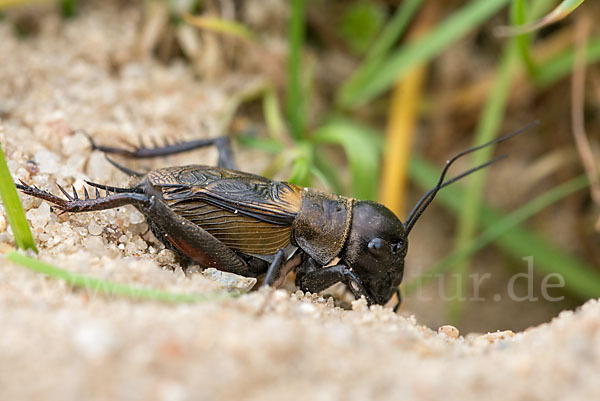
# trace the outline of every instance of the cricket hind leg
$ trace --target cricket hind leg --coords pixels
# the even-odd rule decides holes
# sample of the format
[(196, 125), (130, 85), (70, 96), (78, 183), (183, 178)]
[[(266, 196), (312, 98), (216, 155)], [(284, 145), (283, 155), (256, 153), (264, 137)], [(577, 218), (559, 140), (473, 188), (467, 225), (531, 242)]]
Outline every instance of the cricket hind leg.
[[(125, 156), (131, 158), (149, 158), (166, 156), (190, 151), (210, 146), (216, 146), (218, 153), (218, 166), (223, 168), (236, 169), (236, 165), (234, 160), (229, 137), (225, 136), (215, 138), (199, 139), (188, 141), (171, 143), (167, 142), (163, 145), (156, 144), (152, 147), (148, 147), (143, 143), (138, 147), (131, 149), (109, 146), (104, 146), (96, 144), (89, 134), (85, 134), (90, 142), (93, 150), (99, 150), (105, 153)], [(109, 162), (128, 174), (133, 175), (138, 175), (139, 173), (122, 166), (109, 159)]]
[(152, 233), (156, 238), (161, 243), (168, 249), (176, 254), (176, 259), (179, 263), (186, 274), (189, 267), (194, 264), (194, 261), (174, 246), (167, 238), (164, 231), (160, 227), (155, 224), (149, 216), (145, 216), (146, 218), (146, 222)]
[[(150, 200), (147, 195), (141, 192), (136, 188), (118, 188), (89, 182), (87, 183), (95, 187), (95, 198), (90, 197), (87, 188), (84, 187), (84, 195), (81, 199), (73, 186), (73, 193), (69, 194), (63, 187), (57, 184), (58, 187), (67, 199), (62, 198), (51, 193), (40, 189), (35, 186), (31, 186), (20, 180), (21, 184), (15, 184), (17, 188), (26, 194), (35, 197), (48, 201), (63, 212), (71, 212), (75, 213), (110, 209), (126, 205), (143, 205), (148, 204)], [(98, 188), (104, 189), (107, 193), (102, 197)]]
[[(88, 190), (84, 186), (84, 195), (82, 199), (74, 188), (71, 195), (62, 186), (58, 186), (66, 199), (22, 182), (15, 186), (26, 194), (48, 201), (63, 212), (82, 212), (104, 210), (126, 205), (133, 205), (145, 215), (154, 234), (168, 247), (175, 250), (186, 265), (191, 261), (198, 262), (204, 267), (215, 267), (220, 270), (227, 271), (246, 276), (253, 276), (247, 263), (209, 233), (175, 213), (153, 195), (145, 194), (141, 187), (127, 188), (119, 188), (88, 182), (88, 184), (95, 187), (96, 198), (90, 197)], [(106, 195), (102, 197), (98, 188), (106, 189)]]
[[(146, 221), (152, 233), (159, 242), (163, 244), (166, 248), (174, 253), (177, 261), (186, 274), (195, 270), (189, 270), (193, 266), (198, 264), (196, 261), (184, 253), (173, 244), (169, 239), (168, 235), (162, 227), (154, 221), (151, 216), (146, 216)], [(257, 274), (252, 274), (255, 266), (250, 263), (252, 261), (244, 259), (248, 267), (248, 271), (245, 270), (239, 273), (244, 273), (244, 275), (254, 277), (260, 275), (262, 271), (266, 270), (266, 267), (262, 268)], [(203, 269), (205, 266), (201, 266)]]
[(148, 204), (137, 207), (146, 217), (149, 222), (155, 236), (169, 248), (175, 250), (177, 254), (193, 261), (205, 268), (213, 267), (219, 270), (233, 273), (249, 277), (254, 276), (252, 267), (235, 252), (205, 230), (176, 213), (155, 196), (151, 196)]

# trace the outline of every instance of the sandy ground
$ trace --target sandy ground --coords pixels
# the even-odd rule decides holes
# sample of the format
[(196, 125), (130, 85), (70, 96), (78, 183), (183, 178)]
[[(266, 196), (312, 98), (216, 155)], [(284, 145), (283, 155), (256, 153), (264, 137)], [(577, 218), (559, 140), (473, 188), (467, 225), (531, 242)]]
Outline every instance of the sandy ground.
[[(503, 400), (600, 399), (600, 303), (591, 300), (576, 312), (564, 312), (550, 323), (515, 334), (509, 331), (483, 335), (462, 335), (448, 328), (440, 333), (418, 324), (413, 317), (393, 314), (390, 308), (367, 308), (363, 302), (353, 302), (351, 311), (336, 307), (332, 299), (287, 291), (255, 292), (228, 301), (173, 305), (100, 296), (92, 291), (74, 290), (64, 283), (45, 278), (4, 260), (0, 272), (0, 400), (18, 399), (241, 400), (418, 399)], [(117, 13), (108, 7), (95, 9), (65, 24), (53, 14), (42, 19), (39, 34), (25, 40), (17, 39), (9, 25), (0, 23), (0, 137), (12, 175), (56, 193), (54, 182), (82, 189), (83, 178), (123, 186), (127, 178), (109, 165), (100, 153), (92, 152), (85, 137), (72, 131), (86, 128), (99, 142), (114, 144), (122, 140), (136, 141), (138, 136), (164, 138), (219, 135), (220, 117), (228, 107), (229, 89), (252, 80), (235, 75), (219, 82), (198, 81), (182, 65), (162, 66), (148, 58), (132, 56), (137, 40), (135, 26), (140, 17), (135, 10)], [(184, 276), (170, 253), (161, 249), (138, 212), (128, 207), (98, 213), (56, 216), (45, 202), (22, 197), (43, 259), (71, 270), (119, 282), (180, 292), (196, 293), (217, 290), (220, 284), (200, 274)], [(4, 218), (0, 217), (0, 246), (4, 252), (14, 243)], [(195, 153), (194, 158), (214, 162), (214, 151)], [(182, 164), (190, 160), (174, 156), (165, 164)]]

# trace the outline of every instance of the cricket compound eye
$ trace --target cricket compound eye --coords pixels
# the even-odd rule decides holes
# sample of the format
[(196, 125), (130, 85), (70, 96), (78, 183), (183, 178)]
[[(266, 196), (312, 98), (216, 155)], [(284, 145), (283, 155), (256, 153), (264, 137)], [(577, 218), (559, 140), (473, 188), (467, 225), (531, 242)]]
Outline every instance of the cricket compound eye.
[(375, 256), (381, 256), (385, 251), (386, 246), (386, 242), (383, 239), (379, 238), (375, 238), (370, 241), (368, 245), (368, 249), (371, 254)]

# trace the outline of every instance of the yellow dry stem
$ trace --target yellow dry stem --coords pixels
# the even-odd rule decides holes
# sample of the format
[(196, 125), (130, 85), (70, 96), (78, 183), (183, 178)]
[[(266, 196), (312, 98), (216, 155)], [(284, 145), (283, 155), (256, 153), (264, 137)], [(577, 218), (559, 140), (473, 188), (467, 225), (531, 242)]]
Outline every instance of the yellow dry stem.
[[(380, 201), (401, 218), (406, 214), (405, 203), (409, 161), (413, 143), (423, 85), (426, 74), (426, 64), (415, 66), (404, 78), (396, 83), (392, 96), (388, 117), (383, 163), (380, 196)], [(438, 14), (438, 7), (436, 2), (430, 2), (423, 10), (410, 34), (409, 40), (413, 40), (426, 33), (435, 22)]]
[(386, 132), (386, 144), (384, 153), (380, 200), (385, 205), (397, 215), (401, 217), (405, 215), (405, 205), (408, 169), (408, 165), (414, 139), (415, 126), (417, 121), (418, 106), (421, 95), (421, 91), (426, 71), (426, 66), (420, 66), (412, 69), (403, 81), (397, 83), (393, 93), (389, 115), (389, 120)]

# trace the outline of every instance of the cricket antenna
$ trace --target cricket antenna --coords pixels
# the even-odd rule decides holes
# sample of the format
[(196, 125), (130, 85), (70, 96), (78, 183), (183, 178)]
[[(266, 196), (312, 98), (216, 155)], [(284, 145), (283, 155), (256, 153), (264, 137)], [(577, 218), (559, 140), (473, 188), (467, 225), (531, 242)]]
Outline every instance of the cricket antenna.
[(430, 190), (419, 200), (410, 213), (404, 224), (405, 234), (407, 237), (410, 232), (420, 217), (424, 212), (435, 197), (439, 190), (452, 183), (507, 157), (507, 155), (501, 155), (469, 170), (451, 179), (444, 181), (447, 173), (452, 164), (463, 156), (497, 143), (502, 142), (522, 133), (538, 125), (540, 121), (535, 121), (513, 132), (490, 141), (463, 151), (457, 154), (447, 161), (445, 166), (435, 187)]

